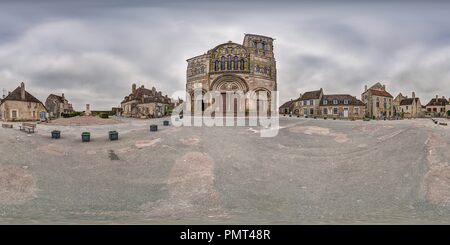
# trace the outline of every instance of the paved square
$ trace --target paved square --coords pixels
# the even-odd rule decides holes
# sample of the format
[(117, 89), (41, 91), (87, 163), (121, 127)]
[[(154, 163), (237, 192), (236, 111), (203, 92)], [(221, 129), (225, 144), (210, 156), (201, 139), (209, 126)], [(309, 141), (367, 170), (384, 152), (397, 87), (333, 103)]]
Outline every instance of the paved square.
[[(116, 119), (121, 123), (89, 126), (38, 125), (35, 134), (28, 135), (15, 129), (0, 128), (0, 223), (133, 223), (166, 224), (192, 223), (205, 224), (255, 224), (354, 223), (450, 223), (450, 127), (437, 125), (428, 119), (392, 121), (348, 121), (281, 117), (279, 135), (273, 138), (260, 138), (259, 127), (164, 127), (161, 120)], [(118, 130), (119, 141), (108, 141), (108, 130)], [(81, 143), (82, 131), (91, 131), (91, 143)], [(61, 130), (61, 139), (54, 141), (49, 133), (55, 129)], [(149, 124), (158, 124), (158, 132), (149, 132)]]

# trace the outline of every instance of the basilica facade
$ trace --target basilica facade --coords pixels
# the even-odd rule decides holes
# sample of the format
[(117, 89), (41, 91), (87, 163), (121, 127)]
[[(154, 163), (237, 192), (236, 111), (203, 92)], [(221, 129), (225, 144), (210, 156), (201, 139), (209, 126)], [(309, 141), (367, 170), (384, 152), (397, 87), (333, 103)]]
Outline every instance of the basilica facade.
[[(228, 108), (235, 111), (246, 112), (251, 108), (255, 108), (259, 111), (264, 110), (270, 111), (270, 103), (273, 96), (272, 93), (277, 90), (277, 76), (276, 63), (274, 55), (273, 43), (274, 39), (270, 37), (250, 34), (245, 34), (243, 44), (235, 43), (230, 41), (219, 45), (211, 49), (204, 54), (188, 59), (186, 89), (192, 103), (200, 103), (203, 110), (214, 103), (221, 110)], [(247, 95), (245, 100), (231, 100), (226, 95), (234, 93), (244, 94)], [(214, 97), (204, 96), (213, 93), (223, 95), (219, 104)], [(262, 93), (268, 100), (267, 104), (258, 103), (259, 97)]]

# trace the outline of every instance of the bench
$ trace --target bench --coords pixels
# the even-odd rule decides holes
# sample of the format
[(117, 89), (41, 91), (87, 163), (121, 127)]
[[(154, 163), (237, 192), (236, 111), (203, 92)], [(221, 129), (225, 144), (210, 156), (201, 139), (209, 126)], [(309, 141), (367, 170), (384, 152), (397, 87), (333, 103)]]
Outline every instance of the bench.
[(19, 126), (19, 128), (20, 130), (25, 132), (26, 130), (29, 133), (34, 133), (34, 132), (36, 125), (37, 124), (29, 123), (21, 123), (23, 124)]
[(2, 127), (5, 128), (13, 128), (13, 125), (11, 124), (2, 124)]

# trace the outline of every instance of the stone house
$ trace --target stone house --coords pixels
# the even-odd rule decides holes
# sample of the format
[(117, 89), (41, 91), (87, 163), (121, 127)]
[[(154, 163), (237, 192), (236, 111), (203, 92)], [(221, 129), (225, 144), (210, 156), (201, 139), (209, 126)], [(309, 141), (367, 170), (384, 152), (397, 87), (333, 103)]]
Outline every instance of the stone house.
[(65, 97), (63, 92), (61, 96), (53, 94), (49, 95), (46, 100), (45, 105), (48, 111), (50, 119), (51, 118), (58, 118), (62, 116), (62, 114), (64, 114), (73, 113), (74, 111), (72, 106)]
[(297, 100), (295, 100), (291, 99), (291, 100), (286, 102), (282, 105), (279, 108), (279, 113), (284, 115), (289, 114), (292, 112), (294, 115), (294, 107)]
[(298, 100), (299, 100), (299, 113), (305, 117), (308, 117), (319, 116), (321, 112), (320, 107), (320, 103), (322, 99), (323, 95), (323, 89), (321, 88), (320, 90), (312, 91), (305, 92)]
[(435, 116), (436, 117), (440, 117), (445, 116), (447, 107), (449, 105), (449, 101), (443, 96), (440, 99), (437, 94), (436, 97), (430, 100), (430, 102), (426, 105), (427, 115)]
[(334, 95), (323, 95), (322, 99), (320, 102), (320, 113), (322, 117), (335, 118), (363, 119), (365, 115), (365, 104), (360, 100), (353, 96), (345, 94), (336, 94)]
[(401, 101), (409, 97), (405, 96), (401, 93), (399, 93), (395, 98), (393, 101), (393, 104), (394, 116), (398, 116), (399, 117), (401, 113), (400, 106)]
[(415, 95), (414, 91), (412, 94), (412, 98), (407, 98), (402, 100), (400, 103), (399, 111), (404, 118), (416, 118), (423, 117), (422, 108), (422, 106), (419, 98), (415, 96)]
[(449, 98), (449, 103), (445, 106), (445, 110), (447, 114), (447, 116), (449, 116), (450, 118), (450, 100)]
[(21, 85), (7, 95), (1, 102), (0, 107), (1, 112), (3, 121), (31, 121), (46, 120), (47, 116), (47, 110), (43, 103), (36, 98), (25, 90), (25, 85), (22, 81)]
[(171, 106), (171, 99), (167, 95), (163, 96), (160, 91), (158, 92), (154, 87), (150, 90), (143, 87), (136, 88), (136, 84), (133, 84), (131, 94), (125, 97), (121, 104), (121, 115), (125, 117), (142, 118), (150, 118), (161, 117), (167, 115), (168, 111)]
[(426, 115), (427, 113), (426, 106), (424, 105), (423, 104), (421, 109), (422, 115)]
[(366, 84), (365, 89), (361, 96), (362, 102), (366, 104), (366, 117), (381, 119), (379, 118), (389, 118), (394, 116), (393, 96), (388, 92), (386, 90), (386, 86), (378, 82), (374, 85), (368, 89)]

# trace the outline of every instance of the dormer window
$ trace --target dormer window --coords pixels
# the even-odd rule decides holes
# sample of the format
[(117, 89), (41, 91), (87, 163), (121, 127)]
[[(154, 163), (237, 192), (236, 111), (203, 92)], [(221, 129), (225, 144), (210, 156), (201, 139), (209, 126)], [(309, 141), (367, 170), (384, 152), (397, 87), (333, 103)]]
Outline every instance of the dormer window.
[(323, 104), (326, 105), (328, 104), (328, 100), (323, 100)]
[(333, 104), (336, 105), (338, 104), (338, 100), (334, 99), (336, 100), (333, 100)]
[(344, 104), (347, 105), (349, 104), (349, 101), (348, 100), (344, 100)]

